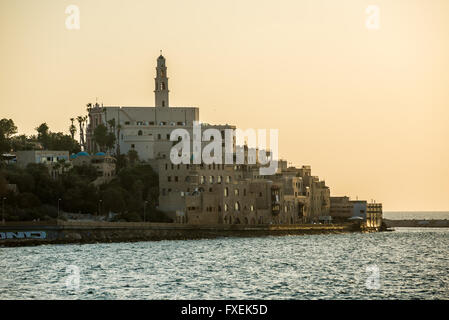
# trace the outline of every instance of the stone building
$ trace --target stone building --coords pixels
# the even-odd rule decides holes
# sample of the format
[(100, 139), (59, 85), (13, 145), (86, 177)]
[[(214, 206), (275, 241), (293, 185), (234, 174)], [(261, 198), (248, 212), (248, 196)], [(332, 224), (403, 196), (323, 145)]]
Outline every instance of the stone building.
[[(155, 107), (111, 106), (101, 106), (97, 103), (91, 109), (90, 107), (88, 116), (89, 120), (86, 137), (87, 143), (87, 151), (94, 154), (98, 149), (93, 139), (94, 130), (99, 124), (103, 124), (115, 132), (120, 150), (120, 153), (125, 154), (130, 150), (136, 150), (141, 160), (148, 160), (160, 158), (169, 158), (170, 149), (173, 145), (173, 141), (170, 141), (170, 134), (174, 128), (182, 128), (192, 132), (193, 122), (199, 120), (199, 109), (194, 107), (171, 107), (169, 104), (169, 91), (167, 73), (167, 69), (164, 56), (160, 55), (157, 60), (155, 84)], [(115, 125), (111, 128), (110, 124), (112, 120)]]
[(70, 165), (69, 160), (69, 151), (39, 150), (30, 150), (26, 151), (16, 151), (16, 161), (17, 165), (24, 168), (30, 163), (39, 164), (44, 164), (48, 169), (50, 174), (54, 179), (58, 177), (64, 170), (68, 170)]
[(84, 151), (78, 153), (71, 156), (70, 161), (73, 166), (91, 165), (97, 169), (98, 177), (93, 183), (96, 185), (100, 185), (111, 181), (116, 175), (116, 159), (104, 153), (100, 152), (93, 155), (90, 155), (86, 152), (82, 152)]
[(159, 209), (165, 212), (175, 221), (193, 224), (295, 224), (318, 221), (320, 216), (329, 215), (329, 188), (321, 181), (316, 182), (315, 179), (306, 179), (306, 184), (299, 173), (304, 171), (310, 174), (310, 167), (281, 169), (273, 176), (257, 176), (258, 165), (240, 164), (241, 165), (205, 164), (196, 165), (188, 164), (173, 165), (169, 160), (159, 161), (159, 182), (160, 186)]
[(382, 203), (369, 203), (365, 200), (350, 200), (350, 198), (346, 196), (341, 197), (330, 197), (330, 215), (335, 222), (346, 222), (352, 220), (359, 220), (364, 223), (368, 227), (372, 227), (377, 228), (381, 226), (382, 222)]

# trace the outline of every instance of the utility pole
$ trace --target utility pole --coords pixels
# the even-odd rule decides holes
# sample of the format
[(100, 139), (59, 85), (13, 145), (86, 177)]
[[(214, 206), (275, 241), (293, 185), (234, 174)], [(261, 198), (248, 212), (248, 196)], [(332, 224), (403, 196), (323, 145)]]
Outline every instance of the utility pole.
[(58, 198), (58, 204), (57, 208), (58, 206), (57, 219), (57, 224), (59, 224), (60, 212), (60, 204), (61, 198)]
[(101, 216), (101, 207), (102, 201), (100, 198), (98, 208), (98, 216)]
[(146, 206), (148, 202), (149, 201), (145, 201), (144, 204), (144, 222), (146, 222)]
[(4, 213), (4, 201), (8, 198), (4, 197), (2, 199), (2, 224), (5, 224), (5, 220), (4, 215), (5, 211)]

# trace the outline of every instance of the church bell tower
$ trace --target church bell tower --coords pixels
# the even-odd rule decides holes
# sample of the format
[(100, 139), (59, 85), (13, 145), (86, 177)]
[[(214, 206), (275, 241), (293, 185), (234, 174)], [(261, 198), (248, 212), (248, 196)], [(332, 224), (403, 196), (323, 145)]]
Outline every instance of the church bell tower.
[(167, 68), (165, 63), (165, 59), (161, 54), (157, 60), (156, 74), (155, 83), (155, 91), (154, 89), (155, 97), (155, 107), (169, 107), (169, 94), (168, 85)]

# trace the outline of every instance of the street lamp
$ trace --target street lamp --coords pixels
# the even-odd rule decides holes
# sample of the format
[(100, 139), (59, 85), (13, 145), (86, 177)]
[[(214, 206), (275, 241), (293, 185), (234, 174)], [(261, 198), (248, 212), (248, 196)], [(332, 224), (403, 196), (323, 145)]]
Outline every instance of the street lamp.
[(149, 201), (145, 201), (144, 204), (144, 222), (146, 222), (146, 206), (148, 202)]
[(102, 201), (100, 198), (98, 208), (98, 216), (102, 215), (101, 214), (101, 207)]
[(63, 199), (59, 198), (58, 199), (58, 209), (57, 220), (59, 220), (60, 214), (60, 201)]
[(2, 224), (5, 224), (4, 211), (4, 201), (8, 198), (4, 197), (2, 199)]

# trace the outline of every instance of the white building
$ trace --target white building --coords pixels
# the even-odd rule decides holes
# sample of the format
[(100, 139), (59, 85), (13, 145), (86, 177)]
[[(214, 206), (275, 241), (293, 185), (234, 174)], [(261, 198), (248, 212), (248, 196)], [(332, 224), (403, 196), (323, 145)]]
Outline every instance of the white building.
[(195, 107), (171, 107), (169, 104), (169, 94), (167, 73), (167, 69), (164, 56), (160, 55), (157, 60), (155, 84), (155, 107), (111, 106), (101, 106), (97, 104), (93, 107), (89, 109), (89, 122), (87, 130), (87, 151), (91, 153), (98, 151), (98, 148), (92, 138), (95, 128), (101, 123), (111, 128), (108, 122), (112, 120), (115, 122), (115, 128), (110, 129), (115, 131), (121, 154), (125, 154), (130, 150), (136, 150), (141, 160), (149, 160), (161, 158), (169, 158), (170, 154), (170, 150), (174, 143), (169, 139), (171, 131), (177, 128), (183, 128), (189, 131), (191, 139), (193, 138), (192, 131), (194, 121), (199, 121), (199, 109)]

